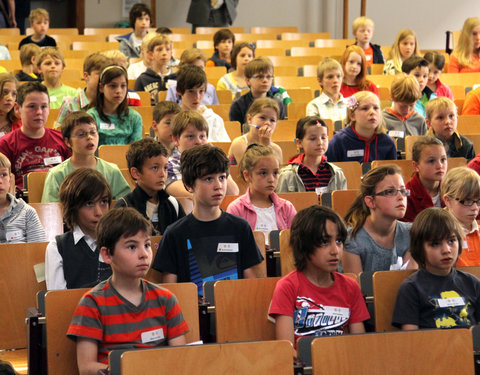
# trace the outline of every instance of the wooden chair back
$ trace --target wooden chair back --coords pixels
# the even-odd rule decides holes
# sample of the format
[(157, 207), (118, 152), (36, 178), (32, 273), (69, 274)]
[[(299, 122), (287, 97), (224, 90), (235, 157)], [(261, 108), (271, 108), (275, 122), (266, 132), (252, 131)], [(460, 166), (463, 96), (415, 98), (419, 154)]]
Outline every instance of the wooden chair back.
[(215, 283), (214, 290), (217, 342), (224, 342), (254, 340), (271, 340), (275, 339), (274, 324), (268, 321), (267, 316), (270, 303), (276, 283), (281, 278), (277, 277), (269, 278), (245, 279), (219, 281)]
[(307, 192), (303, 192), (285, 193), (278, 193), (278, 196), (283, 199), (287, 200), (291, 202), (295, 208), (297, 212), (305, 208), (315, 205), (319, 204), (318, 195), (312, 191)]
[(382, 375), (386, 373), (394, 375), (411, 374), (428, 374), (435, 368), (435, 374), (446, 375), (453, 373), (474, 375), (474, 361), (472, 361), (472, 333), (466, 329), (453, 329), (451, 330), (435, 330), (381, 333), (377, 334), (349, 335), (319, 338), (312, 342), (312, 363), (313, 375), (328, 374), (357, 375)]
[(27, 174), (28, 199), (29, 203), (40, 203), (43, 193), (46, 176), (48, 172), (31, 172)]
[[(223, 27), (197, 27), (195, 32), (198, 34), (214, 34), (221, 29), (223, 29)], [(242, 33), (245, 31), (244, 28), (239, 26), (235, 27), (229, 26), (231, 27), (226, 27), (233, 33)]]
[[(280, 86), (284, 88), (288, 91), (290, 88), (299, 89), (320, 89), (320, 87), (316, 76), (314, 77), (305, 77), (283, 76), (276, 76), (275, 79), (275, 85)], [(288, 105), (295, 104), (296, 103), (291, 103)]]
[(119, 48), (119, 42), (90, 42), (74, 41), (72, 44), (72, 50), (80, 50), (97, 51), (118, 50)]
[(401, 283), (410, 275), (416, 271), (413, 270), (403, 270), (399, 271), (378, 271), (373, 274), (373, 288), (374, 300), (375, 322), (376, 331), (380, 332), (397, 330), (399, 329), (391, 325), (396, 298)]
[(330, 48), (334, 47), (337, 48), (339, 47), (345, 49), (348, 45), (352, 45), (356, 42), (355, 41), (354, 39), (333, 39), (327, 38), (329, 39), (316, 39), (314, 42), (314, 47), (317, 48), (323, 48), (327, 47)]
[[(296, 121), (306, 116), (306, 108), (308, 103), (300, 103), (292, 102), (287, 105), (288, 119)], [(293, 132), (293, 138), (295, 138), (295, 128), (291, 129)], [(301, 77), (294, 77), (297, 78), (303, 78)]]
[(121, 168), (120, 170), (123, 176), (127, 182), (131, 190), (132, 190), (136, 187), (136, 183), (134, 179), (132, 177), (128, 169), (129, 168)]
[(330, 39), (332, 35), (328, 32), (310, 33), (287, 32), (282, 32), (284, 33), (281, 33), (281, 40), (307, 40), (312, 42), (317, 39)]
[(297, 33), (298, 31), (298, 27), (296, 26), (290, 26), (270, 27), (258, 26), (256, 27), (250, 27), (250, 33), (255, 34), (260, 34), (271, 33), (280, 34), (289, 32), (292, 33)]
[(257, 40), (256, 45), (259, 48), (281, 48), (288, 49), (294, 47), (309, 47), (309, 41), (305, 40), (289, 40), (291, 41), (283, 40)]
[[(275, 66), (279, 65), (284, 66), (293, 66), (297, 68), (301, 67), (305, 64), (317, 64), (323, 58), (320, 56), (269, 56), (270, 59)], [(291, 87), (294, 88), (296, 87)]]
[(273, 142), (275, 143), (282, 149), (282, 153), (283, 159), (281, 162), (283, 164), (288, 164), (288, 161), (294, 156), (298, 153), (298, 148), (295, 142), (293, 140), (287, 141), (289, 140), (285, 141), (277, 141)]
[(293, 362), (291, 342), (284, 341), (270, 341), (239, 343), (217, 344), (194, 346), (166, 347), (158, 349), (135, 351), (129, 351), (122, 354), (120, 361), (121, 375), (138, 375), (140, 367), (142, 375), (158, 375), (160, 370), (171, 375), (194, 374), (199, 375), (222, 374), (238, 374), (261, 375), (265, 374), (288, 375), (292, 374)]
[(285, 141), (294, 142), (296, 133), (296, 120), (279, 120), (275, 129), (272, 135), (272, 140), (276, 143), (279, 141)]
[(413, 166), (413, 161), (411, 160), (402, 160), (398, 159), (400, 160), (376, 160), (371, 163), (371, 169), (381, 166), (389, 164), (394, 164), (398, 166), (402, 169), (402, 176), (405, 183), (407, 183), (413, 176), (415, 172), (415, 170)]
[(279, 245), (280, 251), (280, 257), (281, 273), (282, 277), (286, 275), (295, 269), (295, 261), (294, 261), (292, 248), (290, 246), (290, 230), (281, 230), (279, 237), (280, 247)]
[(331, 195), (332, 199), (332, 209), (336, 211), (341, 217), (345, 217), (346, 214), (354, 201), (361, 191), (358, 190), (334, 190)]
[(234, 137), (235, 138), (241, 136), (242, 132), (241, 131), (241, 125), (239, 121), (224, 121), (224, 125), (228, 135), (233, 142)]
[(219, 104), (227, 104), (231, 105), (233, 101), (232, 92), (229, 90), (217, 90), (217, 95), (219, 102)]
[(379, 87), (386, 87), (390, 89), (392, 81), (395, 76), (393, 75), (386, 75), (380, 74), (372, 75), (374, 74), (366, 76), (368, 77), (366, 78), (371, 81), (376, 85)]
[(239, 167), (238, 165), (230, 165), (229, 170), (230, 168), (230, 174), (232, 178), (236, 183), (239, 189), (239, 191), (240, 195), (245, 194), (246, 191), (248, 187), (247, 181), (246, 183), (241, 176), (240, 172)]
[(29, 205), (33, 207), (37, 213), (46, 233), (47, 241), (53, 241), (56, 235), (60, 235), (64, 232), (63, 219), (60, 203), (56, 202), (50, 203), (29, 203)]
[(338, 162), (332, 163), (341, 168), (344, 174), (347, 181), (347, 188), (351, 190), (356, 190), (360, 189), (361, 183), (362, 171), (361, 164), (357, 162), (353, 161), (347, 162)]
[(467, 138), (473, 143), (474, 149), (477, 154), (480, 152), (480, 134), (465, 134), (467, 135), (463, 135)]
[[(90, 289), (76, 289), (49, 291), (45, 296), (47, 352), (48, 374), (70, 374), (74, 375), (78, 374), (78, 370), (76, 358), (76, 346), (74, 342), (66, 337), (66, 333), (70, 324), (75, 309), (82, 295)], [(197, 287), (192, 283), (179, 283), (175, 284), (160, 284), (175, 294), (179, 302), (184, 318), (188, 325), (190, 330), (186, 336), (188, 342), (199, 341), (198, 304), (198, 296)]]
[(142, 119), (142, 126), (143, 124), (142, 134), (149, 134), (153, 119), (153, 111), (154, 107), (150, 106), (150, 104), (146, 105), (148, 106), (143, 106), (130, 107), (130, 110), (133, 110), (137, 112), (141, 115)]
[(98, 149), (98, 157), (104, 160), (114, 163), (121, 169), (128, 169), (126, 158), (126, 153), (130, 145), (101, 145)]
[(207, 105), (207, 107), (211, 108), (214, 112), (215, 113), (221, 117), (225, 121), (230, 121), (229, 114), (230, 109), (231, 105), (229, 104), (219, 104), (217, 105)]
[(307, 103), (314, 99), (314, 94), (312, 89), (308, 89), (303, 88), (305, 89), (290, 89), (289, 88), (288, 93), (293, 102), (300, 102)]
[(54, 129), (56, 120), (57, 120), (60, 109), (50, 109), (49, 114), (47, 120), (44, 127)]
[(331, 57), (335, 58), (335, 56), (341, 56), (346, 48), (344, 47), (321, 47), (323, 48), (315, 47), (317, 48), (309, 47), (291, 47), (291, 56), (314, 56)]
[(458, 116), (457, 126), (457, 130), (460, 134), (464, 135), (469, 134), (480, 134), (480, 116), (478, 115), (460, 115), (462, 116)]
[[(40, 269), (45, 260), (45, 253), (47, 242), (33, 243), (5, 244), (0, 244), (0, 298), (2, 305), (0, 312), (0, 349), (27, 348), (27, 340), (25, 322), (27, 308), (36, 306), (36, 293), (47, 288), (44, 279), (44, 275)], [(38, 274), (34, 270), (38, 268)]]
[(253, 267), (256, 275), (258, 278), (262, 278), (267, 277), (266, 262), (266, 246), (265, 233), (260, 231), (253, 231), (254, 238), (257, 245), (264, 259), (262, 262), (257, 265)]
[(480, 73), (477, 72), (473, 73), (443, 73), (441, 82), (449, 86), (449, 87), (453, 85), (457, 85), (461, 86), (465, 88), (467, 87), (471, 87), (479, 82), (480, 82)]

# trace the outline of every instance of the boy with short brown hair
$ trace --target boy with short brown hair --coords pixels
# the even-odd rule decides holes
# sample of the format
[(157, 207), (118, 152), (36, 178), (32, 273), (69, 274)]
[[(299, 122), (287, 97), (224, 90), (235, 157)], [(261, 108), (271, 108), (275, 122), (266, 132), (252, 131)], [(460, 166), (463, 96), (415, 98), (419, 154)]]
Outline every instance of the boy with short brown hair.
[(20, 49), (20, 60), (22, 67), (19, 73), (17, 73), (16, 77), (18, 81), (42, 81), (42, 79), (39, 75), (38, 70), (36, 63), (36, 60), (42, 49), (37, 45), (33, 43), (29, 43), (24, 45)]

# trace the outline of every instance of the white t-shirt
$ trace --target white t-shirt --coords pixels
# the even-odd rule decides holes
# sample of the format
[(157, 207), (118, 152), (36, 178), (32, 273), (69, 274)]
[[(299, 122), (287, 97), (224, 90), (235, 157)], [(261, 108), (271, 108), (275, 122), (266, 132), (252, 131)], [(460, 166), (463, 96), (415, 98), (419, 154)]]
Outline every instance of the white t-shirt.
[(261, 208), (253, 205), (255, 211), (257, 215), (257, 219), (254, 231), (262, 231), (265, 235), (266, 245), (269, 245), (269, 232), (278, 229), (274, 207), (273, 203), (270, 207), (266, 208)]

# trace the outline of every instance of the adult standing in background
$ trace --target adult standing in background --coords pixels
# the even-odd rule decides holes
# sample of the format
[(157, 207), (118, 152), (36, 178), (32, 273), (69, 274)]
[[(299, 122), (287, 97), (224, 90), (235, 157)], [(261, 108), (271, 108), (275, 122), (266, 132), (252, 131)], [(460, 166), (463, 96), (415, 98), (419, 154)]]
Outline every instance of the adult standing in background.
[(236, 10), (239, 0), (191, 0), (191, 2), (187, 17), (187, 22), (192, 24), (192, 33), (195, 33), (196, 28), (204, 26), (213, 27), (226, 27), (231, 26), (237, 14)]

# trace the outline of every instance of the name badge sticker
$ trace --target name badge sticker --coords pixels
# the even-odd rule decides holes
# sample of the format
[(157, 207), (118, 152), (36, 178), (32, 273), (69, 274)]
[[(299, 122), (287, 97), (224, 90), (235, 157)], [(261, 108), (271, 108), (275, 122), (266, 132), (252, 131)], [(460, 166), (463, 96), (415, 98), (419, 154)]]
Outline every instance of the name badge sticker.
[(321, 194), (329, 192), (328, 191), (328, 187), (318, 187), (314, 189), (316, 190), (315, 191), (317, 195), (321, 195)]
[(22, 230), (18, 230), (14, 231), (11, 231), (6, 233), (6, 237), (7, 241), (11, 241), (19, 239), (21, 239), (23, 234)]
[(151, 221), (154, 222), (158, 222), (158, 213), (154, 213), (152, 216)]
[(461, 297), (453, 297), (449, 298), (445, 298), (437, 299), (439, 307), (446, 308), (444, 307), (449, 307), (464, 306), (465, 304), (465, 302), (463, 298)]
[(154, 330), (141, 333), (141, 338), (143, 344), (147, 343), (160, 340), (164, 338), (164, 334), (162, 328)]
[(389, 136), (397, 138), (404, 138), (404, 131), (398, 131), (392, 130), (388, 132)]
[(348, 150), (347, 152), (347, 156), (348, 158), (355, 157), (363, 157), (364, 155), (364, 150), (362, 149), (359, 149), (355, 150)]
[(56, 102), (57, 101), (57, 97), (55, 96), (50, 96), (50, 102)]
[(50, 157), (44, 158), (44, 163), (46, 166), (50, 165), (59, 164), (63, 161), (62, 160), (61, 156), (53, 156), (55, 157)]
[(217, 247), (217, 252), (232, 253), (236, 253), (239, 251), (238, 244), (239, 243), (219, 243)]
[(111, 130), (115, 129), (115, 124), (111, 123), (105, 123), (101, 122), (100, 125), (100, 129), (105, 130)]

